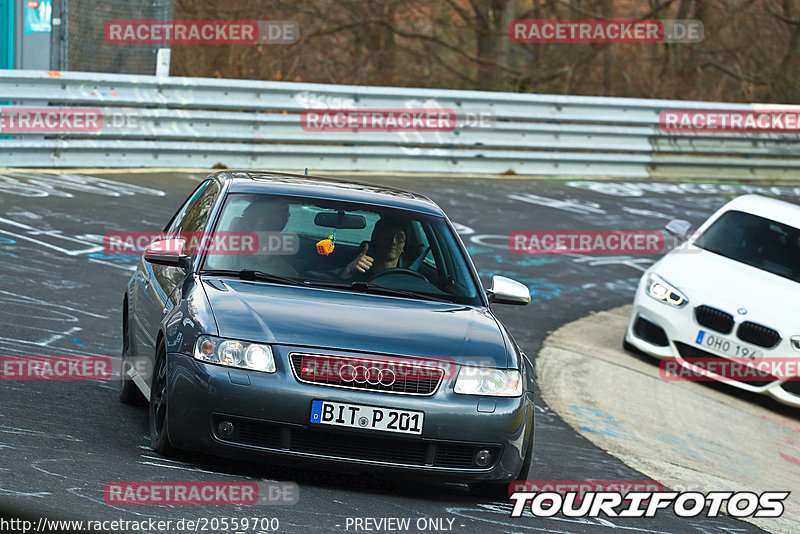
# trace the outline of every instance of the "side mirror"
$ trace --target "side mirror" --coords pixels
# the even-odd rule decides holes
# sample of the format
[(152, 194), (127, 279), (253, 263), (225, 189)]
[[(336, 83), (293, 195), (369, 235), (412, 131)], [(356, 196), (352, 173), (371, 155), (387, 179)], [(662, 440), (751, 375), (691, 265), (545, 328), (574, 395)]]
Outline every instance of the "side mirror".
[(526, 305), (530, 303), (530, 290), (523, 284), (512, 279), (506, 277), (495, 275), (492, 279), (492, 284), (491, 289), (487, 291), (488, 298), (490, 303), (518, 305)]
[(163, 239), (161, 240), (156, 240), (150, 243), (144, 253), (145, 261), (153, 264), (176, 267), (187, 269), (191, 268), (192, 261), (190, 256), (184, 254), (185, 239)]
[(680, 219), (673, 219), (665, 226), (665, 230), (670, 234), (679, 239), (685, 241), (689, 238), (689, 231), (691, 227), (691, 223), (688, 221)]

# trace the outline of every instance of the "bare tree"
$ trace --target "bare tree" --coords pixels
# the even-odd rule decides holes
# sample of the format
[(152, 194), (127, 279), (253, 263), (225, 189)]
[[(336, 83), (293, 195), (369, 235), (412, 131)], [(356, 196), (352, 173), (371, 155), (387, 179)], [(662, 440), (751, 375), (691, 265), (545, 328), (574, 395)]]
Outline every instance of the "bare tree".
[[(800, 66), (800, 11), (797, 0), (648, 0), (647, 4), (630, 0), (303, 0), (207, 0), (203, 1), (175, 0), (175, 19), (296, 20), (302, 37), (293, 45), (173, 45), (173, 73), (183, 75), (377, 85), (413, 86), (548, 93), (744, 101), (759, 100), (792, 103), (800, 98), (795, 74)], [(704, 41), (693, 44), (616, 44), (513, 43), (507, 33), (513, 19), (700, 19), (705, 25)]]

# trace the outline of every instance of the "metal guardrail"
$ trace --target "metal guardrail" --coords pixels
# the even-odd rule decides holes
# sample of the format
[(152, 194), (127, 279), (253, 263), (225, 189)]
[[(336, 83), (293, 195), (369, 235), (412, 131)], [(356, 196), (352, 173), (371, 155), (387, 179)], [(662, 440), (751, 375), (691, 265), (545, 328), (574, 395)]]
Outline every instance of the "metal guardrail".
[[(800, 178), (800, 136), (796, 134), (691, 133), (671, 134), (659, 129), (659, 114), (664, 110), (753, 110), (751, 105), (705, 102), (549, 95), (190, 78), (169, 78), (91, 73), (0, 70), (0, 100), (30, 107), (89, 107), (136, 112), (137, 128), (124, 131), (105, 130), (96, 133), (12, 134), (0, 139), (0, 167), (211, 167), (219, 162), (231, 168), (300, 169), (353, 171), (543, 175), (605, 176), (640, 178), (661, 177), (792, 179)], [(455, 114), (489, 112), (494, 120), (489, 128), (462, 127), (450, 132), (333, 132), (305, 131), (300, 124), (301, 111), (324, 108), (442, 108), (455, 110)]]

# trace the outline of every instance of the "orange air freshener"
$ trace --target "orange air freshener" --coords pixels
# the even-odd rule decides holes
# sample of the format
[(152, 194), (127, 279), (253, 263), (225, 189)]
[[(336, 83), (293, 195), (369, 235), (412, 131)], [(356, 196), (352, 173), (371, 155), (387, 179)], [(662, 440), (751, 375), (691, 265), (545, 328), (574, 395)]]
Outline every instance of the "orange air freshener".
[(334, 238), (333, 233), (331, 236), (316, 243), (317, 252), (321, 255), (327, 255), (333, 252), (335, 246), (334, 243)]

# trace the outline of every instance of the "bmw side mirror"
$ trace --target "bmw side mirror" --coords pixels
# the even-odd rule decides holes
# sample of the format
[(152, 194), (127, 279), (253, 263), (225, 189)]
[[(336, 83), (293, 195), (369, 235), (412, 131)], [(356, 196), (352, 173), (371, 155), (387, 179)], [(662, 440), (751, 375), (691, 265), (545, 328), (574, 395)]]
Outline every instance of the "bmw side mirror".
[(506, 277), (495, 275), (492, 279), (492, 286), (487, 292), (488, 299), (490, 303), (518, 305), (526, 305), (530, 303), (530, 290), (522, 283)]
[(164, 239), (162, 240), (156, 240), (150, 243), (144, 253), (144, 258), (147, 262), (158, 265), (177, 267), (185, 269), (191, 268), (191, 257), (184, 253), (185, 239)]
[(680, 219), (673, 219), (665, 226), (665, 230), (670, 234), (679, 239), (685, 242), (689, 237), (689, 231), (691, 227), (691, 223), (688, 221)]

